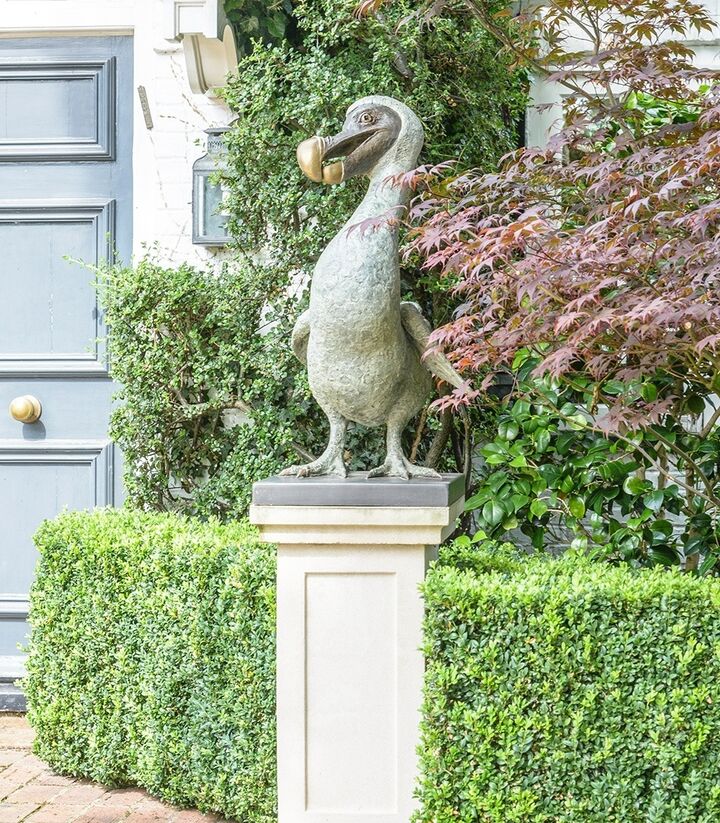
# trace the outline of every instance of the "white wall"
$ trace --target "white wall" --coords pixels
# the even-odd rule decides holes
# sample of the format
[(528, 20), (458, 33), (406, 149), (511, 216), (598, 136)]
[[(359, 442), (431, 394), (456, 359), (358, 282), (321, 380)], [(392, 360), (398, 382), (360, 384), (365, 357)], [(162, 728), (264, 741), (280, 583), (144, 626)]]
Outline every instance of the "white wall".
[[(0, 0), (0, 37), (70, 35), (126, 34), (134, 37), (134, 83), (133, 198), (134, 202), (133, 243), (134, 256), (142, 256), (144, 244), (159, 243), (162, 258), (171, 264), (186, 261), (196, 263), (216, 257), (215, 253), (191, 244), (191, 171), (193, 161), (204, 153), (205, 127), (229, 123), (232, 114), (220, 100), (191, 92), (187, 80), (182, 44), (172, 39), (172, 14), (180, 4), (167, 0)], [(153, 124), (152, 130), (146, 128), (137, 88), (141, 85), (146, 88)]]

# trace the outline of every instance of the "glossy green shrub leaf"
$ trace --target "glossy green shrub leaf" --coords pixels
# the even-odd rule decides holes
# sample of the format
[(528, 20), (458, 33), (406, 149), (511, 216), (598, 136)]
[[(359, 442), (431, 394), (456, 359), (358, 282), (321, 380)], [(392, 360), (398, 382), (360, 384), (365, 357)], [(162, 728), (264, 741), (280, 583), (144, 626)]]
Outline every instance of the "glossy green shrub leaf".
[(702, 414), (705, 409), (705, 398), (696, 394), (692, 394), (686, 400), (686, 408), (692, 413), (697, 415)]
[(541, 518), (548, 510), (548, 506), (544, 499), (536, 498), (530, 505), (530, 512), (533, 516), (537, 518)]
[(659, 565), (672, 566), (676, 566), (678, 562), (678, 558), (676, 553), (671, 547), (664, 545), (658, 545), (656, 546), (652, 546), (648, 551), (648, 555), (652, 563)]
[(502, 486), (508, 481), (508, 474), (504, 471), (494, 471), (487, 479), (487, 485), (492, 492), (497, 493)]
[(672, 535), (673, 531), (673, 525), (669, 521), (662, 519), (656, 519), (651, 522), (650, 527), (652, 532), (663, 537), (668, 537)]
[(483, 519), (491, 526), (496, 526), (502, 522), (506, 515), (505, 507), (497, 500), (488, 501), (483, 507), (482, 514)]
[(651, 484), (647, 481), (638, 477), (633, 476), (626, 479), (623, 485), (624, 490), (629, 494), (638, 495), (651, 488)]
[(518, 435), (520, 429), (517, 423), (513, 421), (506, 421), (499, 424), (498, 429), (498, 435), (501, 439), (508, 440), (514, 440)]
[(641, 387), (641, 394), (644, 400), (651, 403), (655, 401), (657, 398), (658, 393), (657, 388), (653, 383), (649, 382), (644, 382)]
[(664, 491), (661, 489), (657, 489), (644, 495), (642, 499), (645, 506), (653, 512), (658, 512), (663, 507), (664, 497)]
[(620, 395), (626, 391), (626, 385), (622, 382), (618, 380), (609, 380), (604, 383), (602, 387), (604, 392), (609, 395)]
[(510, 496), (509, 501), (510, 506), (513, 511), (516, 511), (520, 510), (527, 505), (529, 501), (529, 497), (525, 494), (520, 493), (516, 492)]
[(571, 497), (568, 501), (568, 509), (571, 515), (576, 518), (582, 518), (585, 514), (585, 501), (580, 497)]
[(544, 452), (548, 447), (550, 443), (551, 439), (551, 433), (547, 429), (543, 429), (536, 433), (535, 442), (536, 451), (540, 453)]

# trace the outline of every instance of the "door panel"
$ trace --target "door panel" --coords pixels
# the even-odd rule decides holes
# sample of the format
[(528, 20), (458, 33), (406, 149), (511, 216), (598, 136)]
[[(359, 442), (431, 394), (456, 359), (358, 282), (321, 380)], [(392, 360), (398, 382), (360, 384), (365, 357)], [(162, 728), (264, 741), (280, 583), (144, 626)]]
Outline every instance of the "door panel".
[(0, 68), (0, 158), (22, 160), (113, 159), (115, 143), (116, 81), (116, 61), (114, 57), (99, 61), (73, 59), (51, 62), (33, 57), (24, 47), (25, 57), (13, 62), (4, 60)]
[[(0, 39), (0, 335), (0, 521), (4, 525), (0, 542), (0, 705), (17, 707), (17, 700), (7, 701), (7, 681), (16, 675), (22, 659), (16, 645), (26, 637), (28, 598), (37, 558), (31, 537), (41, 522), (65, 508), (76, 509), (113, 504), (118, 480), (115, 452), (107, 433), (113, 390), (100, 341), (106, 333), (90, 267), (117, 255), (129, 260), (131, 243), (132, 39), (127, 37), (57, 37), (30, 39)], [(27, 425), (12, 419), (6, 410), (13, 399), (30, 393), (42, 403), (41, 420)]]
[[(70, 442), (65, 444), (55, 441), (50, 447), (46, 443), (0, 444), (0, 487), (5, 491), (0, 500), (0, 522), (7, 523), (15, 521), (14, 533), (18, 545), (32, 546), (32, 536), (39, 523), (65, 508), (80, 509), (111, 504), (113, 500), (113, 444)], [(12, 593), (28, 592), (32, 581), (36, 557), (34, 549), (16, 554), (4, 552), (0, 557), (0, 577)], [(0, 634), (0, 655), (17, 654), (16, 637), (10, 637), (11, 645), (4, 648)], [(22, 605), (22, 598), (16, 595), (14, 602)], [(32, 496), (26, 493), (32, 487)], [(12, 616), (18, 622), (17, 612)]]
[[(106, 372), (97, 341), (104, 335), (96, 293), (92, 285), (94, 275), (88, 267), (110, 258), (114, 244), (114, 201), (80, 201), (67, 203), (34, 201), (0, 202), (0, 248), (5, 249), (3, 289), (0, 305), (0, 367), (13, 371), (30, 367), (54, 373), (62, 366), (66, 368), (79, 367), (102, 374)], [(32, 300), (27, 299), (28, 292), (34, 295)]]
[[(101, 378), (68, 379), (62, 376), (35, 378), (16, 376), (0, 380), (0, 462), (3, 457), (3, 451), (15, 442), (69, 440), (83, 441), (87, 439), (106, 438), (109, 413), (114, 387), (107, 377)], [(27, 394), (33, 395), (39, 399), (43, 407), (41, 420), (33, 424), (22, 424), (12, 419), (8, 413), (8, 407), (12, 399)], [(4, 544), (0, 536), (0, 547)]]

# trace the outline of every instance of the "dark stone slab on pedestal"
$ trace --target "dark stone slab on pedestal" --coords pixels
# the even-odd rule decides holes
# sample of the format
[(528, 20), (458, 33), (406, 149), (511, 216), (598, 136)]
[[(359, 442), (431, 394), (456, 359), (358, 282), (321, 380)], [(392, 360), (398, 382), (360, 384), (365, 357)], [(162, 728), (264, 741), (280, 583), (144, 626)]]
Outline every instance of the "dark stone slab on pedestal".
[(352, 472), (345, 478), (330, 476), (305, 478), (276, 476), (257, 482), (253, 486), (253, 504), (263, 506), (370, 506), (393, 507), (449, 507), (465, 493), (463, 474), (444, 474), (441, 479), (420, 478), (407, 480), (399, 478), (375, 478), (369, 479), (366, 472)]

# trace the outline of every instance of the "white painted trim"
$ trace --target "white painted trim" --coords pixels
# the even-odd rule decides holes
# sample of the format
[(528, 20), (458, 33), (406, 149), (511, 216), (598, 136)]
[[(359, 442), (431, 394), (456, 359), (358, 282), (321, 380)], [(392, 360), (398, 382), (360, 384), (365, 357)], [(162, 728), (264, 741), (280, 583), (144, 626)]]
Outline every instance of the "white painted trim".
[(188, 34), (199, 34), (209, 38), (220, 38), (224, 27), (227, 22), (221, 0), (163, 0), (164, 6), (164, 29), (163, 36), (169, 40), (179, 39)]
[(23, 620), (28, 616), (30, 605), (29, 596), (20, 594), (4, 594), (0, 593), (0, 620)]
[(6, 680), (9, 679), (18, 679), (26, 676), (25, 662), (27, 658), (25, 655), (0, 655), (0, 679)]
[(287, 506), (250, 506), (250, 522), (259, 526), (263, 540), (287, 546), (328, 545), (394, 545), (398, 546), (433, 545), (441, 543), (453, 530), (457, 519), (463, 511), (465, 501), (463, 496), (449, 507), (383, 507)]
[(123, 26), (113, 27), (63, 27), (59, 26), (50, 31), (44, 26), (37, 28), (0, 28), (0, 39), (27, 37), (37, 38), (42, 37), (52, 38), (59, 36), (78, 36), (99, 37), (106, 36), (110, 37), (121, 36), (134, 36), (134, 27)]
[[(251, 513), (252, 522), (258, 524), (318, 526), (345, 525), (350, 526), (421, 526), (445, 526), (450, 522), (453, 512), (449, 507), (396, 507), (352, 506), (266, 506), (252, 505)], [(463, 503), (462, 498), (459, 502), (461, 509)], [(457, 510), (457, 503), (452, 507)]]

